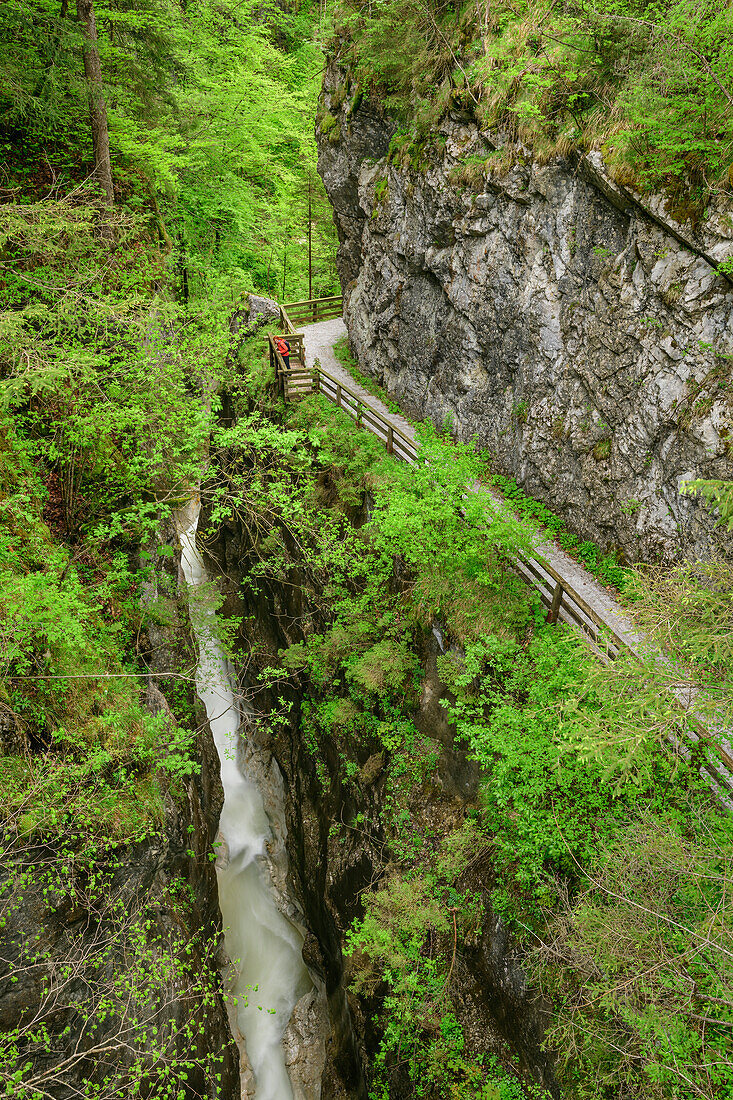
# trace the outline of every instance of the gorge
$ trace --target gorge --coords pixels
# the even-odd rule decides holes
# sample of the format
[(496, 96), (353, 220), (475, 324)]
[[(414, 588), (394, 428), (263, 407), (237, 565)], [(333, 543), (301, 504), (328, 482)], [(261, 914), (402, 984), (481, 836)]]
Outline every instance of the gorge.
[[(217, 638), (214, 617), (200, 598), (191, 611), (198, 646), (197, 691), (205, 705), (219, 757), (224, 800), (218, 824), (221, 849), (217, 858), (218, 895), (225, 930), (224, 943), (235, 973), (227, 981), (232, 1029), (241, 1046), (242, 1096), (256, 1095), (261, 1100), (294, 1100), (282, 1041), (298, 999), (309, 996), (309, 981), (301, 956), (303, 936), (274, 904), (269, 867), (262, 868), (261, 862), (271, 863), (273, 845), (271, 818), (265, 811), (263, 792), (254, 781), (241, 773), (240, 732), (244, 718), (236, 699), (231, 675)], [(196, 543), (199, 503), (195, 500), (178, 515), (182, 570), (190, 591), (199, 592), (208, 579)], [(271, 785), (277, 788), (282, 781), (273, 762), (276, 774)], [(310, 1051), (310, 1060), (318, 1062), (317, 1052)], [(310, 1100), (300, 1090), (296, 1099)], [(318, 1037), (306, 1037), (314, 1047)]]
[[(733, 9), (709, 0), (448, 3), (443, 0), (243, 0), (52, 3), (12, 0), (0, 7), (0, 931), (0, 1094), (37, 1100), (733, 1100), (733, 824), (716, 744), (733, 726), (733, 345)], [(574, 629), (557, 583), (541, 600), (521, 569), (561, 555), (629, 625), (630, 651)], [(290, 337), (291, 388), (267, 335)], [(376, 400), (387, 418), (379, 439), (360, 428)], [(394, 424), (409, 431), (411, 464), (396, 461)], [(332, 403), (311, 384), (332, 370)], [(343, 411), (345, 386), (358, 390), (353, 418)]]

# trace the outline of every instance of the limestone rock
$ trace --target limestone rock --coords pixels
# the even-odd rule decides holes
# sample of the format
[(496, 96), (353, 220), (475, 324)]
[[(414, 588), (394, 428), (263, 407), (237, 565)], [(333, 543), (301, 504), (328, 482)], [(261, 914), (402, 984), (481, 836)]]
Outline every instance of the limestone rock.
[(283, 1039), (285, 1059), (293, 1090), (293, 1100), (320, 1100), (322, 1093), (322, 1082), (326, 1061), (326, 1041), (331, 1033), (325, 996), (322, 990), (314, 990), (300, 998), (294, 1009)]
[(247, 323), (248, 329), (253, 332), (273, 318), (279, 320), (279, 306), (277, 302), (265, 297), (249, 294), (249, 311)]
[(328, 132), (319, 132), (319, 168), (335, 208), (340, 241), (339, 262), (350, 342), (363, 370), (380, 382), (413, 415), (442, 423), (449, 417), (459, 438), (490, 448), (499, 467), (560, 514), (572, 529), (606, 547), (621, 547), (629, 559), (681, 558), (732, 552), (733, 542), (702, 503), (679, 490), (687, 477), (733, 478), (733, 392), (729, 358), (733, 348), (733, 286), (709, 264), (733, 256), (733, 203), (716, 198), (703, 225), (673, 223), (660, 196), (637, 199), (614, 182), (598, 154), (540, 164), (524, 153), (499, 175), (487, 160), (480, 185), (460, 184), (461, 158), (487, 157), (502, 135), (487, 136), (468, 120), (446, 117), (439, 127), (440, 149), (421, 172), (389, 162), (386, 155), (394, 124), (373, 102), (344, 94), (349, 75), (332, 63), (326, 74), (320, 117), (332, 119)]

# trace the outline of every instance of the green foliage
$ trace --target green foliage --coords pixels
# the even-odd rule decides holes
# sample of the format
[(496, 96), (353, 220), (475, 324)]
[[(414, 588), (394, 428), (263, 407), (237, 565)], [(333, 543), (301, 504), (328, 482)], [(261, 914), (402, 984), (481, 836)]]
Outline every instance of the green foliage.
[[(129, 850), (98, 845), (78, 824), (57, 847), (29, 840), (22, 816), (4, 822), (2, 849), (3, 873), (0, 883), (0, 923), (4, 936), (2, 975), (4, 984), (14, 990), (23, 1009), (6, 1018), (0, 1040), (0, 1085), (3, 1095), (32, 1098), (71, 1091), (87, 1100), (109, 1100), (150, 1095), (177, 1100), (187, 1082), (211, 1081), (222, 1067), (221, 1052), (208, 1052), (202, 1040), (207, 1015), (217, 1003), (220, 992), (211, 959), (218, 945), (212, 929), (190, 934), (194, 918), (188, 884), (177, 880), (144, 901), (129, 897), (124, 872)], [(156, 903), (173, 916), (167, 927), (157, 918)], [(39, 923), (30, 929), (22, 925), (31, 910)]]
[(733, 631), (731, 593), (733, 589), (733, 569), (727, 561), (688, 563), (668, 569), (657, 566), (639, 565), (629, 574), (626, 591), (627, 598), (632, 601), (632, 611), (642, 629), (671, 659), (683, 675), (692, 675), (696, 682), (726, 695), (733, 666)]
[(512, 411), (512, 415), (519, 425), (526, 425), (529, 413), (528, 407), (526, 401), (522, 400), (514, 404)]
[(728, 530), (733, 530), (733, 482), (728, 481), (696, 479), (686, 483), (682, 487), (682, 491), (693, 495), (697, 494), (701, 495), (709, 506), (717, 510), (720, 524), (725, 525)]
[(730, 910), (723, 897), (730, 885), (731, 822), (723, 818), (698, 841), (682, 825), (671, 826), (666, 816), (650, 816), (603, 842), (589, 870), (588, 881), (572, 907), (561, 896), (530, 962), (536, 977), (554, 998), (555, 1010), (549, 1037), (560, 1052), (563, 1082), (579, 1097), (596, 1097), (623, 1088), (626, 1094), (655, 1098), (700, 1096), (710, 1100), (732, 1096), (733, 1069), (729, 1031), (733, 1020)]
[[(6, 494), (0, 513), (0, 698), (5, 724), (12, 730), (15, 750), (0, 757), (0, 771), (3, 777), (1, 807), (3, 816), (23, 811), (28, 830), (61, 833), (75, 824), (116, 836), (142, 835), (162, 817), (162, 789), (191, 772), (190, 733), (151, 715), (140, 706), (135, 642), (149, 621), (140, 611), (139, 592), (150, 576), (131, 568), (127, 555), (119, 549), (93, 555), (88, 549), (82, 560), (53, 539), (41, 515), (45, 491), (11, 425), (7, 425), (3, 467)], [(160, 766), (171, 779), (156, 774)]]
[(419, 457), (415, 466), (399, 465), (394, 472), (394, 488), (383, 498), (376, 501), (379, 531), (387, 549), (400, 549), (409, 564), (417, 571), (439, 571), (453, 569), (457, 556), (461, 568), (468, 576), (486, 571), (487, 577), (498, 555), (530, 550), (532, 542), (531, 532), (511, 516), (507, 516), (486, 493), (466, 493), (466, 487), (477, 480), (481, 470), (480, 460), (471, 445), (447, 443), (438, 437), (431, 423), (418, 427)]
[[(646, 978), (638, 980), (632, 1006), (613, 976), (623, 960), (623, 982), (647, 973), (646, 943), (625, 939), (605, 970), (619, 925), (594, 935), (594, 914), (584, 939), (565, 946), (554, 929), (565, 921), (584, 927), (584, 901), (599, 883), (599, 852), (609, 852), (605, 882), (624, 882), (619, 907), (633, 911), (638, 891), (623, 875), (643, 821), (663, 821), (668, 838), (698, 843), (712, 829), (724, 854), (730, 843), (696, 770), (709, 754), (701, 745), (688, 762), (668, 751), (687, 737), (687, 716), (670, 689), (680, 680), (676, 666), (620, 659), (607, 669), (565, 628), (547, 627), (527, 588), (506, 569), (512, 554), (532, 543), (528, 526), (505, 518), (486, 494), (465, 492), (484, 472), (482, 456), (440, 438), (430, 426), (420, 427), (421, 463), (398, 467), (375, 440), (321, 398), (308, 398), (273, 415), (286, 417), (287, 447), (277, 448), (257, 414), (243, 412), (237, 425), (247, 453), (241, 470), (226, 446), (222, 479), (261, 472), (265, 495), (246, 521), (253, 536), (252, 586), (295, 585), (305, 600), (299, 613), (302, 630), (280, 654), (280, 677), (296, 677), (301, 700), (300, 731), (320, 799), (342, 815), (329, 834), (330, 852), (354, 834), (354, 854), (364, 845), (385, 874), (360, 896), (363, 908), (350, 931), (350, 979), (376, 1029), (369, 1088), (375, 1100), (398, 1094), (467, 1100), (530, 1095), (514, 1074), (503, 1072), (476, 1049), (453, 986), (459, 966), (481, 940), (483, 923), (500, 913), (526, 944), (555, 942), (567, 965), (535, 969), (554, 1005), (553, 1029), (570, 1053), (563, 1083), (571, 1096), (598, 1095), (618, 1063), (630, 1096), (645, 1097), (652, 1081), (660, 1096), (677, 1096), (678, 1080), (659, 1038), (675, 1016), (662, 991), (645, 1000)], [(447, 759), (417, 703), (441, 693), (426, 658), (426, 638), (437, 617), (441, 625), (440, 673), (448, 716), (479, 773), (480, 798), (472, 804), (450, 800), (444, 788)], [(722, 574), (704, 592), (668, 577), (691, 621), (700, 619), (695, 649), (715, 677), (726, 661), (728, 579)], [(616, 569), (636, 585), (636, 574), (603, 560), (598, 548), (563, 531), (561, 522), (510, 484), (499, 482), (520, 513), (547, 526), (596, 571)], [(697, 1039), (700, 1024), (691, 1017), (674, 1025), (676, 1049), (697, 1085), (707, 1072)], [(677, 879), (691, 907), (713, 914), (721, 896), (700, 897), (706, 880), (695, 878), (692, 861)], [(650, 881), (662, 882), (669, 869), (669, 849), (656, 844), (647, 854)], [(660, 578), (657, 594), (638, 593), (644, 608), (673, 602)], [(661, 956), (674, 960), (679, 947), (657, 927)], [(587, 972), (597, 984), (590, 1007), (583, 1000)], [(721, 1067), (713, 1082), (724, 1096), (730, 1074)], [(572, 1072), (576, 1049), (583, 1069)], [(686, 636), (683, 614), (676, 638)]]
[(196, 51), (187, 57), (188, 81), (180, 95), (186, 153), (175, 211), (192, 285), (236, 303), (245, 290), (257, 289), (285, 301), (309, 297), (307, 239), (310, 207), (312, 219), (313, 295), (335, 294), (339, 286), (334, 263), (336, 241), (330, 208), (317, 171), (313, 120), (323, 64), (321, 51), (313, 42), (315, 11), (307, 6), (288, 13), (274, 4), (246, 3), (209, 6), (187, 16), (191, 23), (188, 42), (196, 42)]
[[(383, 1036), (373, 1064), (370, 1098), (385, 1100), (391, 1095), (390, 1079), (405, 1064), (413, 1096), (425, 1098), (450, 1096), (460, 1100), (537, 1100), (546, 1095), (542, 1089), (522, 1085), (516, 1076), (503, 1070), (496, 1059), (470, 1050), (453, 1007), (450, 985), (455, 966), (457, 942), (475, 931), (481, 906), (471, 892), (454, 888), (463, 870), (462, 864), (441, 858), (438, 875), (420, 874), (408, 877), (397, 873), (370, 895), (368, 913), (352, 927), (347, 938), (355, 991), (371, 997), (385, 983), (388, 991), (382, 1005)], [(443, 857), (479, 839), (470, 827), (447, 838)], [(432, 945), (429, 953), (425, 950), (426, 941)]]
[(75, 200), (4, 207), (2, 222), (5, 246), (15, 259), (2, 270), (6, 308), (0, 328), (0, 371), (3, 406), (16, 414), (17, 427), (47, 469), (53, 470), (60, 488), (66, 533), (84, 530), (99, 540), (123, 533), (142, 535), (155, 523), (160, 505), (185, 496), (186, 487), (197, 481), (213, 416), (213, 406), (190, 400), (191, 379), (210, 389), (213, 369), (224, 349), (219, 312), (200, 317), (198, 329), (181, 325), (181, 312), (155, 288), (163, 272), (159, 259), (147, 252), (141, 219), (123, 214), (113, 220), (118, 233), (115, 270), (110, 274), (108, 249), (95, 233), (93, 210), (79, 197)]
[[(496, 127), (509, 143), (531, 144), (539, 156), (601, 147), (622, 182), (670, 189), (680, 199), (680, 217), (700, 216), (711, 191), (726, 187), (733, 154), (733, 129), (730, 106), (733, 65), (730, 8), (688, 0), (666, 0), (660, 4), (607, 0), (594, 7), (565, 3), (551, 6), (542, 0), (502, 3), (487, 8), (393, 0), (369, 9), (348, 0), (338, 0), (334, 32), (349, 41), (357, 76), (363, 85), (373, 87), (401, 117), (417, 145), (449, 108), (471, 111), (483, 127)], [(457, 167), (457, 181), (474, 187), (484, 172), (483, 165)]]
[(404, 640), (382, 639), (374, 644), (349, 667), (347, 675), (356, 687), (367, 693), (372, 693), (381, 697), (390, 697), (417, 675), (418, 665), (414, 654), (410, 653)]
[[(290, 12), (270, 3), (179, 5), (175, 0), (146, 0), (142, 7), (95, 6), (116, 195), (128, 212), (137, 211), (164, 257), (174, 257), (182, 294), (215, 298), (232, 306), (251, 288), (298, 298), (308, 294), (308, 267), (300, 243), (307, 235), (310, 206), (313, 231), (314, 293), (331, 294), (337, 285), (334, 263), (335, 238), (330, 211), (317, 172), (312, 122), (322, 66), (321, 52), (313, 41), (315, 13), (308, 5)], [(93, 164), (80, 26), (65, 4), (59, 9), (43, 0), (15, 0), (3, 6), (0, 76), (0, 140), (13, 194), (22, 199), (76, 192)]]
[[(303, 298), (309, 290), (306, 239), (312, 229), (313, 293), (336, 290), (334, 226), (317, 173), (313, 120), (323, 57), (314, 40), (316, 10), (266, 3), (180, 4), (175, 0), (95, 6), (115, 197), (107, 210), (93, 181), (93, 155), (80, 26), (74, 4), (11, 0), (0, 9), (0, 128), (4, 197), (0, 221), (0, 781), (2, 983), (23, 990), (22, 1010), (5, 1015), (0, 1043), (0, 1091), (6, 1096), (179, 1097), (219, 1093), (222, 1052), (208, 1053), (207, 1015), (218, 1004), (215, 929), (195, 930), (200, 917), (185, 883), (173, 898), (155, 886), (144, 900), (130, 897), (128, 862), (144, 864), (172, 841), (177, 859), (195, 879), (196, 842), (172, 835), (199, 768), (191, 668), (179, 668), (174, 652), (186, 653), (185, 614), (178, 605), (169, 516), (203, 479), (211, 440), (240, 454), (238, 477), (211, 486), (209, 502), (214, 523), (226, 508), (267, 515), (260, 536), (278, 542), (278, 484), (265, 468), (247, 470), (248, 458), (269, 453), (271, 470), (297, 440), (302, 458), (307, 441), (261, 420), (218, 428), (219, 390), (237, 368), (232, 313), (250, 289)], [(164, 704), (148, 674), (165, 661)]]
[[(0, 708), (4, 735), (0, 766), (2, 980), (19, 989), (29, 1010), (6, 1020), (0, 1040), (0, 1086), (7, 1095), (35, 1097), (84, 1085), (82, 1095), (92, 1100), (156, 1089), (156, 1095), (175, 1097), (184, 1077), (217, 1072), (219, 1057), (198, 1053), (202, 1017), (217, 995), (213, 969), (204, 961), (217, 945), (204, 934), (194, 943), (182, 930), (192, 919), (181, 900), (164, 902), (180, 921), (164, 932), (138, 902), (131, 904), (126, 863), (163, 825), (166, 804), (182, 797), (185, 783), (198, 767), (193, 758), (193, 732), (162, 712), (154, 716), (141, 705), (137, 642), (148, 623), (138, 598), (151, 575), (134, 567), (119, 542), (115, 549), (70, 548), (53, 537), (41, 514), (51, 503), (33, 443), (18, 435), (11, 421), (4, 420), (0, 464)], [(163, 1021), (174, 1011), (177, 1024), (170, 1030)], [(175, 990), (173, 1008), (164, 990)]]
[(457, 697), (447, 708), (449, 717), (484, 774), (484, 821), (495, 846), (498, 870), (507, 885), (513, 878), (521, 891), (542, 898), (548, 867), (572, 878), (595, 850), (600, 835), (623, 819), (639, 800), (654, 799), (655, 787), (668, 767), (652, 734), (635, 724), (640, 744), (632, 760), (625, 740), (617, 753), (612, 737), (603, 738), (588, 723), (616, 726), (623, 711), (623, 698), (615, 697), (603, 677), (594, 676), (593, 658), (578, 639), (546, 627), (525, 647), (491, 636), (466, 648), (465, 656), (440, 658), (441, 674)]

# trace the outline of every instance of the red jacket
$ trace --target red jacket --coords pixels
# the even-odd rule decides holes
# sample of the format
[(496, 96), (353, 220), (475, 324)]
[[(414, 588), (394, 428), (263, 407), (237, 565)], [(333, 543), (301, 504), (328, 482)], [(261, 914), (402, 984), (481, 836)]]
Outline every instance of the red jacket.
[(275, 346), (277, 350), (282, 356), (289, 355), (290, 350), (288, 344), (283, 338), (279, 337), (275, 341)]

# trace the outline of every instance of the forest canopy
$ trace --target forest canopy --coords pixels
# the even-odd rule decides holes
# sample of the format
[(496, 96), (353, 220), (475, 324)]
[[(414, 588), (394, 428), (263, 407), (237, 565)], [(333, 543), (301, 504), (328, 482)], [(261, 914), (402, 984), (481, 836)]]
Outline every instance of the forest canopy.
[[(214, 291), (230, 299), (254, 288), (298, 299), (307, 293), (307, 241), (310, 204), (314, 244), (314, 293), (332, 293), (336, 284), (331, 216), (317, 172), (312, 107), (320, 82), (322, 56), (317, 44), (317, 15), (307, 5), (292, 13), (270, 2), (177, 3), (172, 0), (123, 2), (93, 6), (101, 71), (100, 94), (106, 108), (115, 202), (146, 214), (152, 235), (186, 278), (186, 293), (197, 296)], [(0, 199), (12, 204), (68, 195), (87, 179), (94, 166), (84, 54), (84, 25), (75, 6), (41, 0), (0, 4), (0, 145), (4, 167), (0, 181)]]

